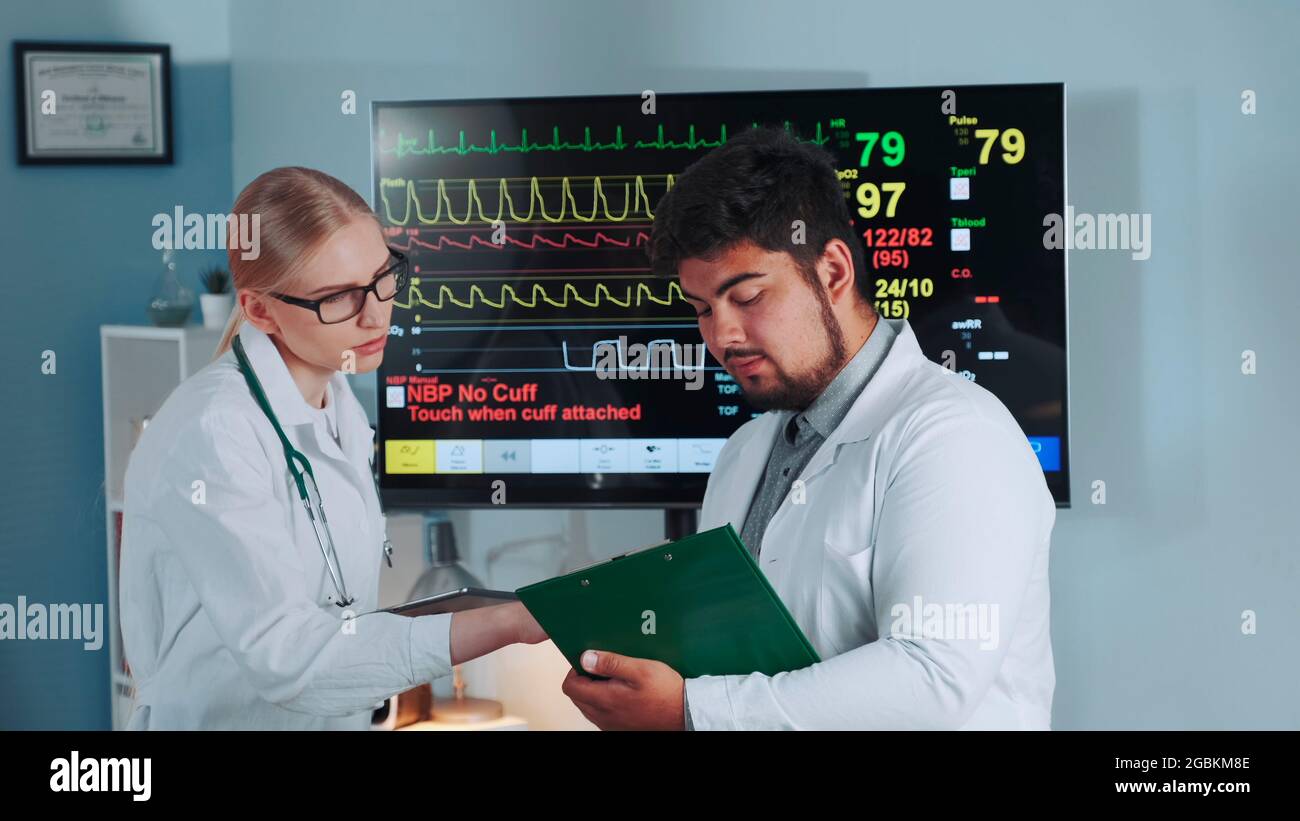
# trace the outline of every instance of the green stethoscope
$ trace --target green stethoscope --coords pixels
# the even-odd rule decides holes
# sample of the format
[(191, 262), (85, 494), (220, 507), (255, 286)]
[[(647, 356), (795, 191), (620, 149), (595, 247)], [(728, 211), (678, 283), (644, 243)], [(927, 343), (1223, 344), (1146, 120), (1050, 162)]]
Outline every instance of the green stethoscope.
[[(335, 603), (340, 607), (348, 607), (356, 601), (348, 594), (312, 467), (306, 456), (292, 446), (284, 432), (246, 355), (240, 337), (235, 335), (232, 345), (240, 369), (256, 401), (273, 426), (284, 450), (285, 458), (310, 521), (327, 568), (339, 597)], [(383, 553), (388, 566), (392, 567), (392, 544), (385, 529)], [(375, 486), (377, 500), (381, 498), (372, 460), (370, 474)]]

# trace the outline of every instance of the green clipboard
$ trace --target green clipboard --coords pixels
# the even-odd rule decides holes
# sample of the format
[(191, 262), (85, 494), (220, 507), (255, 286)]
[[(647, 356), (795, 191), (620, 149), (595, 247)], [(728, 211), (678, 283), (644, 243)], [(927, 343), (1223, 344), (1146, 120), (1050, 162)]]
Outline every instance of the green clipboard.
[(820, 659), (732, 528), (729, 524), (674, 541), (650, 546), (567, 574), (519, 588), (515, 593), (577, 672), (587, 676), (578, 659), (586, 649), (608, 650), (619, 654), (663, 661), (684, 677), (760, 673), (771, 675), (816, 664)]

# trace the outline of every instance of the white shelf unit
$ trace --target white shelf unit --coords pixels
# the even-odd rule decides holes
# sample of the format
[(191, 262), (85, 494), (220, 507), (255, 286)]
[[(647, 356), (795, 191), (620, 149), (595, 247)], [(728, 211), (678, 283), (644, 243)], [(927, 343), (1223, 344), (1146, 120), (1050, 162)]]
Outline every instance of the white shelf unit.
[(184, 380), (210, 362), (222, 331), (195, 325), (172, 328), (145, 326), (105, 325), (100, 327), (103, 404), (108, 590), (111, 665), (109, 682), (113, 729), (121, 729), (129, 717), (134, 691), (133, 683), (124, 659), (118, 609), (118, 576), (120, 529), (125, 471), (133, 442), (133, 420), (154, 415), (172, 391)]

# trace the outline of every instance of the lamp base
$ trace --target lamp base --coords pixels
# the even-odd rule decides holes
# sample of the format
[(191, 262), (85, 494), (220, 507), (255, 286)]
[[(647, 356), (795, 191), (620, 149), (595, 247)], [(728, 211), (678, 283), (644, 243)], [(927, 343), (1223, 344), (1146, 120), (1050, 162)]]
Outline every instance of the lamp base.
[(434, 699), (431, 714), (432, 720), (440, 722), (461, 723), (487, 722), (500, 718), (504, 715), (503, 705), (496, 700), (463, 697), (443, 700)]

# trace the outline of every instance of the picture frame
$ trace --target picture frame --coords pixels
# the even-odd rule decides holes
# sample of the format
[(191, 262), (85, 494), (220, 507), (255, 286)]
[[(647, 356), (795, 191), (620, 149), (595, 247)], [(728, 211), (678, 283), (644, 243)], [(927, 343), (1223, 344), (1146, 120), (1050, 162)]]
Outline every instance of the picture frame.
[(13, 42), (18, 162), (23, 165), (56, 164), (173, 164), (170, 46), (165, 44), (46, 41), (17, 41)]

